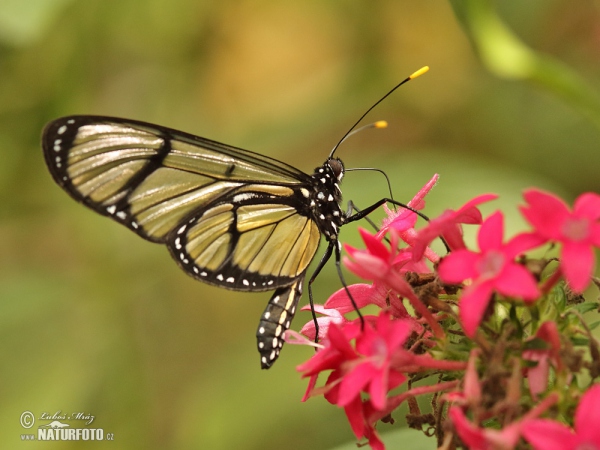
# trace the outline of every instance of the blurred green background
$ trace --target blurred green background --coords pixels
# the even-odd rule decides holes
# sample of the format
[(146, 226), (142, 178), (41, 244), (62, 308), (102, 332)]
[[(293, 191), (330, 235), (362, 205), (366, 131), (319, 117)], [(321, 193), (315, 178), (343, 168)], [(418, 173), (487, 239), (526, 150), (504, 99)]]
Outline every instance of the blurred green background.
[[(57, 117), (75, 113), (112, 115), (154, 122), (269, 155), (311, 172), (359, 115), (396, 83), (425, 64), (432, 71), (399, 90), (365, 120), (388, 119), (389, 129), (363, 132), (346, 142), (338, 152), (348, 167), (380, 167), (391, 176), (396, 198), (406, 201), (437, 171), (442, 178), (430, 197), (425, 213), (433, 215), (483, 192), (498, 192), (502, 199), (484, 208), (487, 214), (499, 206), (507, 210), (510, 233), (524, 225), (515, 213), (522, 188), (534, 185), (555, 191), (571, 202), (581, 191), (600, 191), (600, 2), (591, 0), (465, 1), (342, 1), (54, 0), (0, 0), (0, 400), (0, 448), (221, 449), (327, 449), (353, 440), (343, 413), (319, 398), (300, 404), (305, 385), (294, 368), (311, 355), (310, 349), (287, 345), (274, 369), (261, 371), (254, 337), (258, 319), (270, 294), (242, 294), (208, 287), (189, 278), (171, 261), (165, 248), (143, 241), (124, 228), (76, 204), (54, 184), (44, 164), (38, 138), (45, 123)], [(21, 443), (19, 417), (27, 409), (35, 414), (84, 412), (95, 416), (94, 426), (115, 434), (115, 442)], [(387, 194), (383, 178), (375, 173), (355, 172), (345, 177), (344, 196), (366, 206)], [(332, 266), (315, 283), (319, 303), (340, 286)], [(356, 243), (355, 227), (346, 227), (341, 239)], [(295, 330), (310, 318), (304, 311), (295, 319)], [(379, 426), (382, 433), (399, 427)]]

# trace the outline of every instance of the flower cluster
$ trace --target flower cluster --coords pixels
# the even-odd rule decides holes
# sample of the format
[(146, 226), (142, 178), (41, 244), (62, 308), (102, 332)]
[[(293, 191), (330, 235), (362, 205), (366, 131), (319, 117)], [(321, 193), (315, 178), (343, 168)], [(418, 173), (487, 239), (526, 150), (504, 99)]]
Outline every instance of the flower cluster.
[[(513, 449), (529, 445), (536, 449), (600, 449), (600, 417), (600, 384), (592, 384), (600, 375), (600, 349), (582, 315), (599, 305), (583, 301), (582, 293), (593, 282), (600, 286), (600, 280), (594, 278), (595, 249), (600, 248), (600, 194), (586, 193), (577, 198), (572, 209), (555, 195), (534, 188), (524, 192), (525, 204), (518, 208), (532, 229), (505, 239), (504, 214), (499, 210), (483, 218), (478, 206), (498, 197), (492, 194), (478, 196), (456, 210), (447, 210), (418, 229), (416, 212), (425, 207), (425, 197), (438, 180), (435, 175), (405, 208), (390, 212), (377, 234), (359, 229), (365, 248), (359, 249), (346, 245), (345, 267), (369, 283), (351, 285), (333, 294), (324, 305), (315, 305), (318, 329), (311, 320), (300, 332), (319, 343), (315, 356), (297, 368), (309, 381), (305, 399), (319, 395), (344, 410), (356, 439), (366, 439), (373, 449), (385, 448), (375, 426), (380, 422), (393, 422), (391, 415), (405, 400), (410, 405), (409, 427), (432, 430), (442, 448)], [(466, 223), (477, 227), (477, 249), (468, 248), (461, 229)], [(414, 398), (433, 393), (432, 412), (422, 413)], [(442, 257), (431, 246), (438, 239), (448, 250)], [(366, 307), (378, 314), (346, 317)], [(324, 384), (318, 385), (318, 376), (327, 374)]]

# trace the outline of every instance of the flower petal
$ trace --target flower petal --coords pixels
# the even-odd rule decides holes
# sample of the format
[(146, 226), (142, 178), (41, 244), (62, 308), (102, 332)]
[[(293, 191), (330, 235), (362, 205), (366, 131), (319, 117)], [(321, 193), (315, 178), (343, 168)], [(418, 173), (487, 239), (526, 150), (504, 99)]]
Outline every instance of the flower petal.
[(484, 282), (479, 284), (469, 286), (464, 290), (460, 300), (459, 306), (460, 310), (459, 314), (463, 328), (468, 337), (473, 337), (482, 320), (486, 309), (489, 303), (493, 287), (491, 282)]
[(552, 420), (544, 419), (537, 419), (525, 422), (522, 427), (521, 431), (527, 441), (533, 445), (534, 449), (539, 450), (564, 450), (571, 449), (575, 436), (567, 426)]
[(359, 227), (358, 230), (366, 246), (369, 253), (387, 262), (390, 256), (390, 252), (383, 243), (372, 234), (366, 230)]
[(522, 266), (511, 262), (506, 264), (500, 276), (495, 281), (495, 289), (500, 293), (509, 297), (521, 298), (525, 300), (532, 300), (540, 296), (540, 293), (533, 275)]
[[(378, 292), (372, 285), (363, 283), (354, 284), (347, 287), (356, 303), (359, 309), (369, 304), (375, 304), (379, 305), (375, 297)], [(344, 314), (355, 310), (345, 288), (341, 288), (329, 297), (329, 298), (324, 305), (326, 309), (335, 309), (341, 313)]]
[(377, 377), (378, 373), (376, 369), (370, 363), (361, 363), (348, 373), (344, 375), (341, 381), (338, 400), (338, 405), (345, 406), (349, 404), (354, 400), (360, 397), (361, 392), (373, 378)]
[(593, 251), (588, 245), (569, 242), (565, 242), (562, 249), (561, 256), (560, 266), (565, 278), (572, 289), (576, 292), (582, 292), (588, 286), (593, 270), (595, 257)]
[(557, 239), (560, 235), (560, 229), (562, 224), (570, 214), (569, 206), (561, 199), (553, 194), (536, 189), (529, 189), (524, 192), (523, 196), (529, 205), (520, 207), (521, 212), (526, 219), (535, 228), (536, 232), (549, 239)]
[(451, 407), (449, 413), (450, 417), (455, 428), (462, 441), (471, 449), (482, 449), (486, 447), (485, 437), (482, 430), (476, 427), (469, 421), (460, 408), (456, 407)]
[(475, 207), (482, 203), (490, 201), (498, 198), (498, 194), (483, 194), (474, 198), (466, 203), (460, 208), (456, 212), (456, 222), (468, 224), (476, 224), (481, 223), (482, 217), (480, 211)]
[(504, 247), (504, 252), (508, 259), (512, 259), (524, 252), (531, 249), (542, 245), (547, 242), (547, 239), (534, 232), (530, 233), (522, 233), (512, 238)]
[(600, 195), (593, 193), (589, 192), (581, 195), (576, 199), (574, 206), (574, 211), (578, 217), (584, 217), (590, 219), (591, 221), (595, 221), (600, 219)]
[(490, 215), (482, 224), (479, 230), (477, 239), (479, 247), (482, 251), (501, 249), (502, 245), (504, 224), (504, 219), (503, 214), (499, 211), (497, 211)]
[(360, 398), (356, 398), (350, 403), (344, 407), (345, 412), (352, 429), (357, 439), (362, 439), (365, 435), (365, 420), (363, 412), (363, 406), (362, 402)]
[(459, 283), (467, 279), (473, 278), (477, 276), (476, 265), (480, 255), (465, 249), (461, 249), (453, 252), (442, 259), (438, 267), (438, 273), (443, 282), (450, 283)]
[(577, 434), (583, 442), (586, 440), (595, 444), (600, 448), (600, 430), (599, 426), (600, 422), (600, 384), (596, 384), (587, 390), (580, 401), (575, 414), (575, 426)]

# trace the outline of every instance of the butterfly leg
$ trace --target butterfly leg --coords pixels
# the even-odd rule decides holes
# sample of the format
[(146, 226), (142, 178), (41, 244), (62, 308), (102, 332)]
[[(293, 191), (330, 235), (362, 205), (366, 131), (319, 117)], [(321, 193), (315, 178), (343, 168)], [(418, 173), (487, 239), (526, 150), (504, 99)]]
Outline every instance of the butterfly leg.
[(277, 359), (279, 355), (284, 342), (283, 337), (283, 333), (288, 330), (295, 313), (298, 302), (302, 294), (302, 289), (305, 276), (303, 273), (291, 285), (282, 287), (277, 289), (270, 300), (261, 318), (257, 332), (257, 344), (259, 352), (261, 356), (261, 369), (269, 369)]
[(334, 246), (336, 245), (334, 241), (329, 241), (328, 246), (317, 267), (308, 282), (309, 302), (313, 319), (315, 326), (315, 342), (318, 342), (319, 334), (319, 328), (316, 315), (314, 308), (314, 303), (312, 289), (312, 285), (315, 280), (327, 262), (328, 262), (332, 255)]
[[(431, 220), (425, 215), (409, 206), (388, 198), (384, 198), (374, 204), (363, 210), (359, 210), (351, 200), (348, 204), (348, 209), (346, 223), (348, 223), (356, 221), (366, 217), (377, 208), (388, 202), (411, 211), (428, 222)], [(451, 250), (448, 244), (444, 238), (440, 235), (440, 239), (444, 245), (449, 254)], [(373, 223), (369, 220), (371, 224)]]
[(353, 307), (357, 313), (361, 323), (361, 330), (364, 329), (364, 319), (346, 283), (344, 277), (343, 272), (341, 268), (341, 253), (339, 241), (335, 241), (337, 245), (334, 246), (335, 252), (335, 262), (338, 275), (347, 295), (348, 295)]
[(386, 203), (391, 203), (395, 205), (409, 210), (413, 212), (427, 221), (430, 219), (425, 215), (409, 206), (391, 199), (387, 198), (383, 198), (374, 204), (364, 209), (353, 214), (346, 218), (346, 223), (353, 222), (362, 219), (381, 206)]
[(324, 266), (329, 260), (335, 251), (335, 259), (336, 269), (341, 282), (349, 298), (361, 321), (361, 325), (364, 326), (364, 320), (360, 311), (347, 286), (341, 267), (341, 259), (340, 244), (338, 240), (334, 241), (329, 241), (326, 251), (308, 282), (309, 300), (312, 315), (315, 326), (315, 342), (318, 342), (319, 336), (319, 327), (314, 307), (314, 303), (312, 291), (312, 285)]

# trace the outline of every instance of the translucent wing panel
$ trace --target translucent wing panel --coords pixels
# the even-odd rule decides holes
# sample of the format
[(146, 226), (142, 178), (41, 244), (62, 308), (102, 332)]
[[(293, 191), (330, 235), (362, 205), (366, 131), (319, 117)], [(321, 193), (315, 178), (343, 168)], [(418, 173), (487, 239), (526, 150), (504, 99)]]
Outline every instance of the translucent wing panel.
[(288, 285), (305, 272), (319, 245), (320, 235), (317, 225), (312, 219), (297, 213), (296, 209), (287, 204), (261, 203), (239, 206), (229, 203), (224, 203), (215, 207), (207, 209), (184, 225), (168, 238), (170, 250), (182, 268), (195, 277), (207, 282), (232, 289), (250, 291), (274, 289), (278, 287)]
[(240, 181), (246, 181), (259, 180), (266, 182), (294, 184), (298, 183), (297, 179), (282, 175), (281, 173), (272, 171), (269, 166), (265, 167), (257, 166), (250, 162), (226, 154), (178, 141), (173, 141), (172, 146), (172, 150), (163, 163), (170, 167), (192, 172), (206, 174), (215, 178)]

